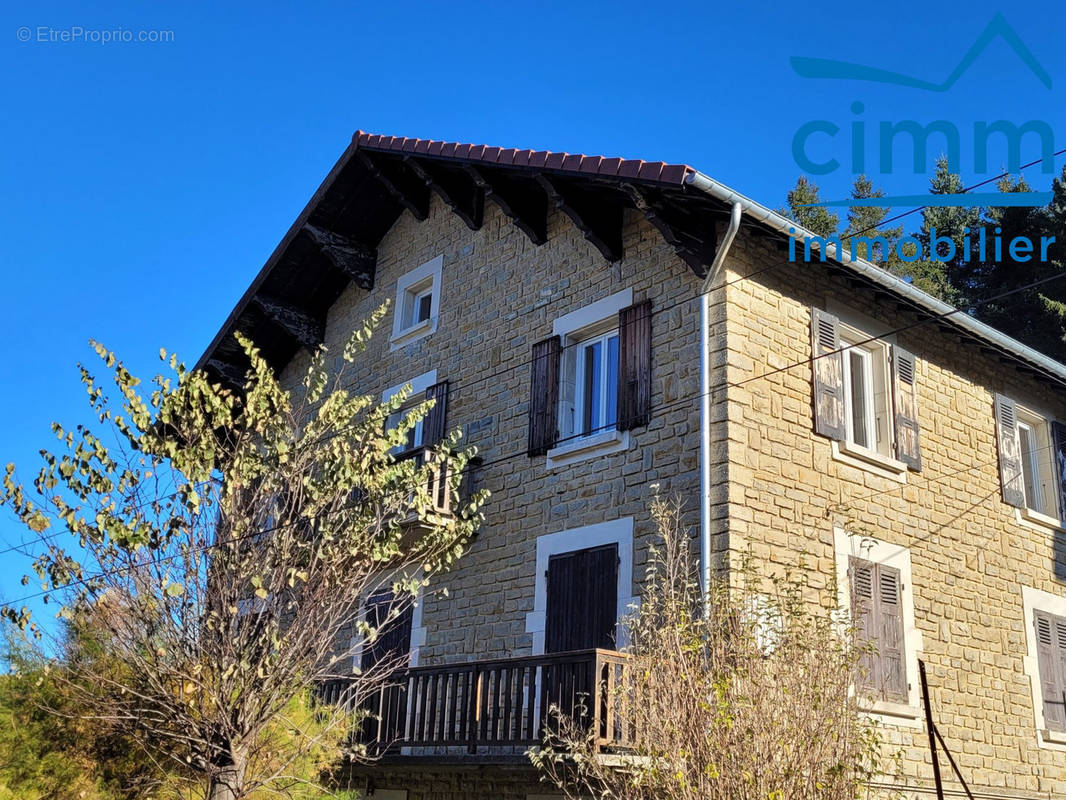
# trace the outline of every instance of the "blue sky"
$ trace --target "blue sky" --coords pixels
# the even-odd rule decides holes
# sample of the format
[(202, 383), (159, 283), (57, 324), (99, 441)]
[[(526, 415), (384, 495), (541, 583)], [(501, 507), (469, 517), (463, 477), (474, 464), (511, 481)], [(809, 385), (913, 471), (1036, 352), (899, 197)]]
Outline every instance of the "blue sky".
[[(792, 156), (792, 136), (805, 121), (827, 119), (844, 129), (833, 145), (812, 138), (812, 154), (845, 161), (840, 171), (818, 179), (825, 197), (843, 197), (850, 185), (848, 128), (858, 99), (868, 120), (951, 120), (963, 133), (964, 165), (975, 120), (1041, 120), (1066, 139), (1066, 72), (1055, 4), (988, 3), (822, 3), (817, 11), (759, 3), (563, 3), (485, 4), (227, 3), (6, 4), (0, 12), (0, 65), (3, 83), (2, 251), (0, 398), (0, 464), (15, 461), (26, 480), (36, 471), (36, 449), (50, 444), (49, 422), (75, 423), (87, 417), (75, 365), (92, 357), (86, 341), (93, 336), (114, 349), (140, 374), (154, 374), (161, 345), (194, 361), (357, 129), (386, 134), (686, 162), (767, 205), (778, 206), (800, 171)], [(935, 81), (945, 78), (998, 10), (1054, 80), (1047, 89), (1002, 40), (995, 41), (948, 93), (801, 77), (789, 67), (792, 54), (854, 61)], [(173, 31), (166, 43), (46, 41), (78, 26), (84, 31)], [(25, 558), (0, 554), (0, 598), (19, 599)], [(892, 194), (922, 192), (928, 179), (907, 169), (874, 178)], [(21, 530), (0, 510), (0, 550), (21, 539)], [(1051, 178), (1033, 169), (1029, 182), (1044, 189)], [(994, 151), (992, 168), (1005, 160)]]

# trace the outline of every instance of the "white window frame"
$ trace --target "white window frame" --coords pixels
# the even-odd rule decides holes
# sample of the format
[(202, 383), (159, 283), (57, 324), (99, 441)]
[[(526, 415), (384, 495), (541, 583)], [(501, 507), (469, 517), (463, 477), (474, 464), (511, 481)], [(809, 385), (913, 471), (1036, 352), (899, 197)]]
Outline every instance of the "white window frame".
[[(532, 636), (532, 655), (544, 655), (547, 605), (547, 573), (551, 556), (612, 544), (617, 544), (619, 563), (617, 577), (617, 615), (619, 620), (639, 602), (639, 598), (633, 594), (633, 539), (634, 521), (632, 517), (627, 517), (539, 536), (536, 540), (534, 599), (533, 611), (527, 613), (525, 631)], [(624, 630), (616, 628), (619, 650), (625, 645)]]
[[(1051, 418), (1027, 406), (1016, 403), (1017, 418), (1016, 429), (1019, 445), (1019, 455), (1022, 460), (1024, 507), (1016, 510), (1020, 519), (1046, 527), (1062, 529), (1062, 509), (1058, 490), (1056, 458), (1051, 433)], [(1040, 489), (1044, 492), (1044, 507), (1040, 509), (1033, 507), (1024, 472), (1027, 466), (1036, 486), (1038, 477)], [(1023, 427), (1031, 433), (1031, 441), (1035, 440), (1036, 448), (1030, 450), (1028, 462), (1021, 450), (1021, 433)]]
[[(439, 314), (443, 256), (439, 255), (400, 277), (397, 283), (390, 350), (394, 351), (430, 335), (437, 330)], [(417, 322), (409, 321), (420, 299), (431, 292), (430, 314), (427, 319)]]
[(1038, 611), (1061, 617), (1066, 617), (1066, 597), (1057, 595), (1028, 586), (1022, 585), (1022, 600), (1027, 650), (1023, 660), (1023, 670), (1030, 680), (1034, 710), (1034, 719), (1039, 747), (1066, 752), (1066, 732), (1048, 730), (1044, 720), (1042, 691), (1039, 673), (1036, 636), (1034, 625), (1034, 614)]
[[(413, 407), (424, 401), (427, 389), (437, 383), (437, 370), (433, 369), (414, 378), (409, 381), (392, 386), (385, 390), (382, 394), (382, 404), (390, 401), (405, 387), (410, 386), (410, 390), (403, 407), (392, 415), (388, 424), (392, 424), (392, 417), (397, 415), (401, 416), (406, 413)], [(421, 446), (422, 438), (424, 417), (418, 421), (414, 430), (414, 447)], [(399, 450), (395, 452), (403, 452)]]
[[(844, 397), (846, 432), (845, 441), (832, 441), (832, 455), (835, 460), (900, 483), (907, 483), (908, 466), (894, 457), (894, 417), (892, 376), (890, 358), (891, 347), (895, 344), (895, 336), (882, 322), (827, 298), (826, 309), (839, 319), (840, 325), (842, 369), (844, 381)], [(869, 352), (871, 359), (882, 358), (885, 405), (885, 414), (880, 436), (885, 443), (884, 449), (862, 447), (854, 443), (850, 378), (848, 356), (852, 347), (860, 351)], [(877, 428), (875, 405), (871, 405), (874, 421), (873, 429)], [(876, 382), (871, 381), (871, 394), (877, 394)], [(872, 359), (869, 367), (873, 370)]]
[(898, 569), (900, 578), (901, 611), (903, 616), (904, 636), (903, 640), (905, 675), (908, 686), (908, 700), (905, 704), (880, 700), (865, 700), (866, 712), (883, 723), (898, 726), (919, 728), (923, 726), (918, 671), (918, 656), (924, 650), (922, 635), (915, 622), (911, 557), (909, 549), (862, 534), (853, 534), (838, 526), (834, 526), (834, 543), (838, 600), (839, 607), (851, 614), (851, 586), (849, 570), (852, 557)]
[(589, 435), (575, 435), (578, 427), (578, 392), (582, 382), (578, 380), (579, 350), (583, 356), (583, 343), (617, 332), (618, 312), (633, 304), (633, 290), (627, 288), (555, 319), (553, 323), (553, 334), (559, 336), (562, 349), (560, 360), (560, 393), (558, 405), (558, 426), (561, 441), (547, 452), (546, 466), (551, 469), (567, 466), (589, 459), (629, 450), (629, 431), (620, 431), (614, 426)]
[[(605, 424), (610, 410), (607, 399), (609, 395), (609, 369), (608, 356), (610, 339), (618, 340), (619, 332), (617, 327), (602, 333), (594, 335), (575, 344), (575, 393), (573, 407), (573, 427), (575, 436), (578, 428), (584, 428), (584, 418), (587, 407), (588, 399), (585, 395), (586, 387), (583, 378), (587, 368), (587, 347), (598, 343), (601, 347), (601, 362), (600, 375), (596, 376), (600, 383), (600, 408), (595, 410), (595, 419), (603, 419)], [(590, 431), (580, 434), (585, 437), (594, 436), (607, 430), (609, 426), (605, 425), (594, 425)]]

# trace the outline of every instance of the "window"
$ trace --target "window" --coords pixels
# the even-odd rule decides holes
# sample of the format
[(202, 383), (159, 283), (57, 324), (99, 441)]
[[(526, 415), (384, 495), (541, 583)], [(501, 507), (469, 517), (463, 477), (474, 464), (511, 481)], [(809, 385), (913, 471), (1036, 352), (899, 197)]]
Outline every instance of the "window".
[(872, 647), (861, 659), (860, 686), (878, 700), (906, 703), (908, 696), (904, 655), (904, 642), (900, 571), (896, 568), (851, 556), (849, 570), (852, 616), (859, 642)]
[(573, 416), (566, 427), (576, 435), (587, 436), (615, 426), (616, 418), (618, 383), (618, 332), (615, 330), (577, 344), (575, 371), (576, 397), (570, 412)]
[(1027, 649), (1027, 653), (1023, 660), (1023, 666), (1031, 685), (1035, 724), (1039, 746), (1066, 751), (1066, 597), (1023, 585), (1022, 593)]
[(1018, 408), (1018, 431), (1025, 502), (1027, 508), (1037, 513), (1050, 517), (1058, 518), (1053, 465), (1053, 455), (1051, 451), (1048, 421), (1023, 409)]
[(846, 442), (854, 447), (887, 458), (893, 456), (890, 394), (888, 390), (888, 347), (880, 341), (866, 342), (870, 337), (850, 328), (841, 328), (841, 346), (848, 348), (843, 351), (844, 363), (843, 377), (846, 414)]
[[(857, 325), (843, 322), (836, 316), (818, 308), (811, 308), (811, 319), (814, 432), (833, 440), (834, 458), (903, 481), (908, 469), (919, 471), (921, 466), (917, 401), (917, 363), (914, 355), (896, 344), (876, 338), (869, 330), (878, 327), (876, 321), (868, 320)], [(858, 319), (860, 315), (852, 314), (847, 319)]]
[(397, 283), (392, 340), (393, 349), (404, 346), (436, 331), (439, 309), (439, 299), (443, 258), (439, 256), (401, 277)]
[(1058, 526), (1063, 515), (1063, 502), (1064, 476), (1060, 474), (1060, 462), (1066, 465), (1066, 434), (1061, 424), (1002, 395), (995, 395), (995, 410), (1003, 501), (1018, 508), (1025, 519)]
[(861, 674), (855, 679), (867, 711), (894, 725), (917, 727), (921, 725), (920, 700), (918, 688), (918, 659), (923, 649), (922, 636), (915, 623), (910, 551), (905, 547), (862, 534), (852, 534), (840, 527), (834, 527), (834, 544), (838, 598), (841, 608), (848, 608), (858, 643), (869, 645), (860, 662)]
[(547, 454), (549, 468), (628, 448), (628, 431), (649, 423), (651, 404), (651, 302), (632, 303), (632, 290), (626, 289), (554, 320), (552, 336), (533, 345), (528, 454), (534, 456)]

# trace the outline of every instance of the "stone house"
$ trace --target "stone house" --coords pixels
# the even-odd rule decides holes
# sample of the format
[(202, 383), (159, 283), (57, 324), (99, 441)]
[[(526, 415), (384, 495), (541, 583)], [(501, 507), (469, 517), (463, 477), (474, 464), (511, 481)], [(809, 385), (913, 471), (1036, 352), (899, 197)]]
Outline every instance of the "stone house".
[(318, 343), (336, 344), (386, 298), (394, 302), (392, 318), (353, 377), (354, 390), (386, 397), (406, 383), (437, 398), (437, 417), (414, 434), (416, 447), (457, 426), (482, 455), (477, 484), (492, 491), (485, 524), (459, 565), (442, 580), (449, 592), (428, 594), (390, 640), (410, 650), (409, 684), (385, 709), (398, 744), (359, 779), (373, 798), (550, 797), (521, 753), (537, 736), (542, 709), (553, 691), (581, 690), (612, 669), (617, 619), (638, 599), (652, 528), (647, 507), (652, 484), (686, 499), (690, 525), (699, 530), (705, 572), (749, 551), (769, 570), (794, 564), (805, 553), (816, 584), (866, 598), (861, 624), (878, 647), (866, 693), (890, 740), (903, 748), (905, 796), (929, 796), (932, 771), (919, 694), (918, 662), (925, 662), (938, 726), (972, 789), (983, 797), (1046, 798), (1066, 794), (1066, 507), (1064, 496), (1066, 368), (867, 263), (827, 248), (811, 261), (790, 259), (791, 223), (688, 166), (377, 136), (358, 132), (212, 342), (199, 365), (232, 382), (244, 372), (233, 331), (248, 333), (282, 375), (297, 376)]

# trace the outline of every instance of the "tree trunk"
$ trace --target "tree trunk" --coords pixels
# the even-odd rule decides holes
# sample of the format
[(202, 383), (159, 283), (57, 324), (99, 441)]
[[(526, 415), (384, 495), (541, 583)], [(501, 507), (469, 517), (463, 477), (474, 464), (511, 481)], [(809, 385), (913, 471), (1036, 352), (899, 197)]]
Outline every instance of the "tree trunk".
[(235, 753), (228, 759), (229, 763), (216, 765), (209, 781), (208, 800), (241, 800), (244, 796), (245, 766), (243, 754)]

